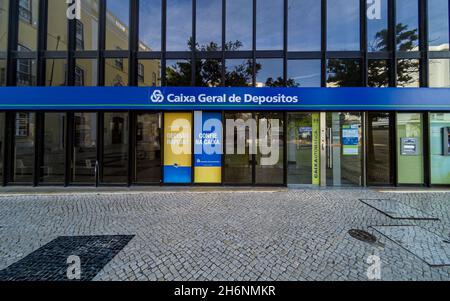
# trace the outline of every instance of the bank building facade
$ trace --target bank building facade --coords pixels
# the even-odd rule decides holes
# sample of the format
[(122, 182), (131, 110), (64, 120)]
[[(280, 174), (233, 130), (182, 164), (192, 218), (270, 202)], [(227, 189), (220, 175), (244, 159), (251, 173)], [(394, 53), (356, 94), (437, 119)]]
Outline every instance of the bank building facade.
[(316, 186), (361, 187), (384, 186), (450, 186), (450, 8), (448, 0), (79, 0), (0, 0), (0, 177), (2, 185), (55, 186), (207, 185), (312, 187)]

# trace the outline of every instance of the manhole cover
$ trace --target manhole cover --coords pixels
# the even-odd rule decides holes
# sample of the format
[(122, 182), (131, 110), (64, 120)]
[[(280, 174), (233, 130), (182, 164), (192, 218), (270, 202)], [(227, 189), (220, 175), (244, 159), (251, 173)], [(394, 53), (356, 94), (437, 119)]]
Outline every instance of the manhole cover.
[(357, 229), (352, 229), (348, 231), (348, 232), (350, 236), (358, 240), (368, 243), (375, 243), (377, 240), (377, 238), (369, 232)]

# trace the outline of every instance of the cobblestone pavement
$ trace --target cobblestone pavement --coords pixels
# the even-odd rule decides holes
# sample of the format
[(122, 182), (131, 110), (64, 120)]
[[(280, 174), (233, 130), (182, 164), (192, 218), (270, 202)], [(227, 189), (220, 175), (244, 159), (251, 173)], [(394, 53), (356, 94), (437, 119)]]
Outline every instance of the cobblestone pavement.
[[(14, 195), (8, 192), (0, 193), (0, 269), (4, 269), (59, 236), (98, 235), (136, 235), (98, 274), (93, 280), (367, 280), (368, 256), (377, 255), (381, 260), (381, 276), (383, 280), (450, 280), (450, 267), (431, 267), (414, 255), (369, 227), (376, 225), (418, 225), (442, 237), (448, 237), (450, 230), (450, 192), (406, 193), (381, 192), (374, 190), (350, 189), (309, 189), (297, 190), (279, 189), (253, 192), (242, 189), (234, 192), (225, 189), (192, 191), (177, 189), (171, 192), (166, 190), (142, 192), (67, 193), (40, 195)], [(394, 220), (359, 201), (360, 198), (392, 198), (437, 217), (439, 221)], [(371, 244), (359, 241), (347, 235), (349, 229), (364, 229), (377, 236), (379, 243)]]

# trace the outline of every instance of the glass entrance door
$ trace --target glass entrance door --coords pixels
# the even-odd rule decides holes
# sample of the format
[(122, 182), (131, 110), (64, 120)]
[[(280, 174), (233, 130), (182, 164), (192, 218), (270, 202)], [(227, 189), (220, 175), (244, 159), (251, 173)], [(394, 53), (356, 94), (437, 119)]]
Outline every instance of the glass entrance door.
[(258, 152), (256, 157), (255, 174), (255, 184), (280, 185), (284, 183), (284, 118), (283, 113), (277, 112), (261, 112), (256, 114), (256, 119), (258, 126)]
[[(225, 115), (225, 120), (227, 123), (231, 121), (235, 125), (232, 129), (227, 126), (226, 129), (226, 153), (224, 157), (225, 164), (224, 169), (224, 183), (229, 184), (246, 184), (251, 185), (253, 181), (253, 156), (250, 151), (250, 144), (253, 148), (255, 142), (254, 139), (257, 133), (253, 133), (250, 126), (253, 119), (252, 113), (227, 113)], [(234, 133), (229, 133), (231, 129)]]
[(320, 113), (288, 113), (287, 130), (287, 184), (320, 184)]
[(327, 134), (326, 133), (327, 144), (327, 158), (326, 162), (327, 178), (327, 185), (332, 186), (362, 186), (362, 136), (361, 113), (347, 112), (330, 112), (326, 114)]
[(161, 151), (162, 117), (162, 113), (139, 113), (136, 117), (136, 144), (134, 149), (135, 153), (135, 181), (138, 183), (161, 183)]
[(96, 184), (96, 172), (95, 174), (97, 158), (97, 113), (74, 113), (73, 136), (72, 167), (71, 182), (78, 184)]
[(367, 185), (392, 185), (394, 181), (393, 173), (391, 171), (391, 126), (390, 126), (393, 120), (392, 113), (383, 112), (369, 112), (368, 115), (367, 146)]

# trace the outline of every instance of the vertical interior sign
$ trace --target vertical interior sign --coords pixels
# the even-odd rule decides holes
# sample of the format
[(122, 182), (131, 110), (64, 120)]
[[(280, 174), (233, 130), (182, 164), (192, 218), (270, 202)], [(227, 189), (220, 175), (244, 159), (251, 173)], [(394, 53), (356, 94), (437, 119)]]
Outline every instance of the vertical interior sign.
[(321, 133), (320, 128), (320, 114), (318, 113), (313, 113), (312, 116), (312, 184), (315, 185), (320, 185), (320, 142), (321, 144), (320, 137)]
[(192, 155), (192, 113), (165, 113), (164, 118), (164, 183), (191, 183)]
[(351, 125), (343, 125), (342, 130), (342, 139), (343, 151), (343, 155), (350, 156), (357, 156), (359, 153), (359, 128), (357, 124), (353, 124)]
[(213, 112), (202, 112), (198, 111), (194, 113), (194, 177), (195, 183), (221, 183), (221, 174), (223, 146), (223, 134), (222, 117), (221, 113)]

